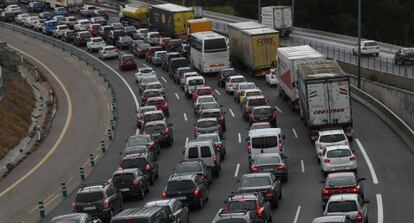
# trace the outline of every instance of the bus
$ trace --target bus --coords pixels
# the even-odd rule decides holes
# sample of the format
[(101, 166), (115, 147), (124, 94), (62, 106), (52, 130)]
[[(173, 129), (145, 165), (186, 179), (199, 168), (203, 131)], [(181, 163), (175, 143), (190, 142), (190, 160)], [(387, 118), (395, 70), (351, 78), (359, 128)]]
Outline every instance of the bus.
[(230, 67), (230, 60), (228, 42), (226, 37), (211, 31), (202, 32), (192, 33), (190, 37), (190, 60), (192, 65), (201, 73), (210, 73), (217, 72), (223, 69)]

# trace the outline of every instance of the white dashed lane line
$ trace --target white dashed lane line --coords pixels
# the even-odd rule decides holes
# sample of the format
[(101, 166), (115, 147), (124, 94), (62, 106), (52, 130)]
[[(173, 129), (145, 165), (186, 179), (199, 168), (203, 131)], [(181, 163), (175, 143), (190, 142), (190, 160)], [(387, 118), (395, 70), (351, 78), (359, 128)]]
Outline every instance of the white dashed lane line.
[(293, 223), (297, 223), (299, 218), (301, 207), (300, 205), (299, 205), (296, 212)]
[(229, 111), (233, 118), (235, 117), (234, 113), (230, 107), (229, 110)]
[(183, 113), (184, 119), (187, 123), (187, 117), (186, 113)]
[(216, 89), (213, 90), (217, 93), (217, 95), (221, 96), (220, 95), (222, 94)]
[(238, 142), (241, 143), (241, 135), (242, 134), (238, 133)]
[(175, 94), (176, 97), (179, 101), (180, 98), (178, 94), (176, 92)]
[(293, 127), (292, 131), (296, 139), (297, 137), (298, 139), (298, 136), (296, 131)]
[(278, 110), (279, 113), (283, 113), (281, 109), (276, 105), (274, 106), (276, 110)]
[(239, 172), (240, 166), (240, 165), (241, 164), (237, 163), (235, 172), (234, 177), (237, 177)]
[(305, 169), (304, 162), (305, 161), (301, 160), (301, 169), (302, 173), (305, 173)]

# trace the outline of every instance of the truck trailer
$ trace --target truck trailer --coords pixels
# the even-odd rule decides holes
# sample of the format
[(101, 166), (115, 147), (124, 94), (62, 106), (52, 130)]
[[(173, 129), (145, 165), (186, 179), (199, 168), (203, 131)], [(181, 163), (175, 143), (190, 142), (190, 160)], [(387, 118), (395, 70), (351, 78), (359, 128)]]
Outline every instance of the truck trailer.
[(289, 35), (292, 31), (292, 10), (290, 6), (268, 6), (266, 7), (262, 7), (261, 12), (261, 22), (262, 24), (277, 30), (279, 31), (281, 36), (289, 36)]
[(127, 6), (120, 6), (119, 14), (120, 22), (126, 26), (131, 25), (129, 26), (134, 26), (137, 28), (143, 28), (148, 26), (148, 23), (149, 9), (147, 6), (143, 6), (143, 5), (137, 7), (129, 5), (125, 5)]
[(205, 18), (202, 18), (198, 19), (192, 19), (187, 21), (187, 23), (188, 27), (187, 32), (189, 35), (193, 33), (200, 32), (208, 31), (212, 31), (212, 21), (209, 19)]
[(352, 141), (352, 115), (350, 91), (350, 78), (334, 60), (318, 60), (320, 61), (307, 62), (298, 64), (296, 72), (297, 78), (297, 86), (299, 98), (300, 116), (304, 121), (308, 129), (311, 140), (315, 141), (318, 136), (318, 131), (326, 129), (343, 129), (349, 140)]
[(277, 75), (279, 82), (279, 94), (284, 100), (288, 101), (289, 106), (294, 110), (299, 110), (298, 98), (299, 99), (297, 91), (296, 83), (297, 79), (295, 73), (296, 68), (299, 63), (309, 62), (314, 61), (321, 60), (325, 58), (322, 54), (315, 50), (311, 47), (307, 45), (302, 45), (304, 46), (286, 47), (278, 48), (277, 53)]
[(83, 4), (84, 3), (83, 0), (41, 0), (45, 5), (46, 8), (51, 8), (53, 9), (57, 7), (66, 7), (69, 13), (74, 12), (78, 12)]
[(150, 12), (149, 19), (151, 27), (159, 31), (161, 34), (169, 36), (173, 38), (182, 38), (186, 36), (187, 21), (194, 18), (194, 12), (192, 8), (185, 7), (178, 5), (167, 3), (168, 4), (152, 5)]

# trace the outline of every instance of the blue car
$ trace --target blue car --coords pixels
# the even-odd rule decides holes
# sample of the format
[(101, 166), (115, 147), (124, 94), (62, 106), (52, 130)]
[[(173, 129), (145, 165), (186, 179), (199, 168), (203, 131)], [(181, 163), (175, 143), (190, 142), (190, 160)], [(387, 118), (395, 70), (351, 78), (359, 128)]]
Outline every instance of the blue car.
[(30, 2), (28, 6), (27, 5), (27, 10), (30, 12), (42, 12), (44, 8), (44, 6), (42, 2)]
[(64, 7), (57, 7), (54, 9), (54, 13), (55, 17), (57, 15), (68, 16), (68, 10)]
[(57, 25), (57, 21), (55, 20), (48, 20), (50, 21), (45, 21), (43, 25), (43, 29), (42, 30), (44, 34), (48, 34), (48, 35), (52, 34), (54, 30), (55, 30)]

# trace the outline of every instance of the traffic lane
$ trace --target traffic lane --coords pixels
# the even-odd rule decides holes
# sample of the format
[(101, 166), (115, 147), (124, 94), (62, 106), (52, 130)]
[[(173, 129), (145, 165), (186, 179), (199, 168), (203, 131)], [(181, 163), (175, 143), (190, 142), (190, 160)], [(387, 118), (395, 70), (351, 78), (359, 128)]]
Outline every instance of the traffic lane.
[[(72, 106), (71, 121), (66, 133), (58, 148), (48, 160), (37, 170), (8, 194), (1, 198), (6, 200), (14, 206), (2, 205), (1, 221), (19, 221), (18, 219), (26, 221), (36, 221), (38, 217), (37, 211), (32, 211), (39, 200), (43, 200), (59, 192), (60, 182), (68, 182), (72, 176), (76, 176), (78, 172), (72, 165), (82, 166), (84, 162), (88, 160), (89, 153), (95, 153), (102, 138), (109, 119), (108, 100), (108, 94), (102, 91), (101, 84), (86, 72), (93, 73), (83, 66), (75, 66), (71, 61), (76, 62), (70, 56), (57, 49), (51, 48), (44, 48), (42, 42), (4, 29), (0, 31), (1, 39), (20, 48), (40, 60), (56, 74), (68, 90)], [(60, 87), (56, 85), (56, 81), (48, 77), (57, 92), (59, 106), (57, 113), (56, 122), (53, 122), (51, 132), (52, 136), (65, 130), (61, 129), (65, 122), (67, 113), (66, 100), (61, 92)], [(35, 152), (26, 160), (31, 160), (30, 164), (36, 163), (45, 156), (44, 152), (48, 152), (56, 142), (56, 138), (47, 138), (39, 148), (45, 147), (44, 151)], [(12, 176), (19, 178), (30, 170), (32, 166), (23, 165), (18, 167)], [(2, 186), (6, 187), (8, 182), (2, 180)], [(60, 117), (63, 111), (65, 118)]]

